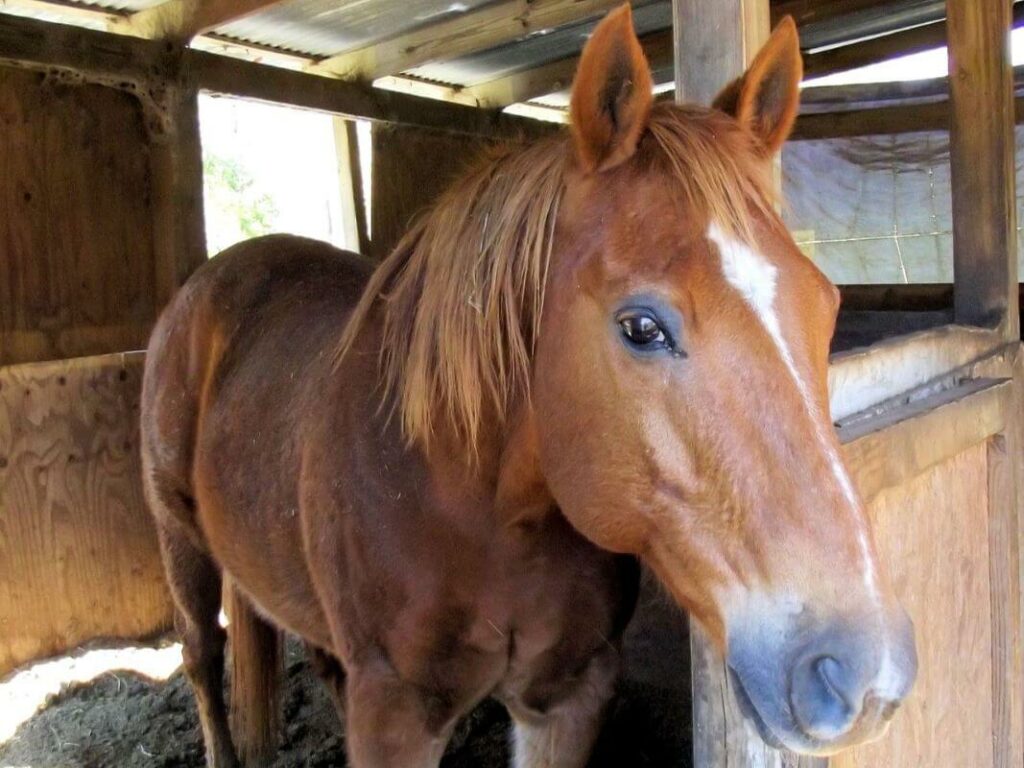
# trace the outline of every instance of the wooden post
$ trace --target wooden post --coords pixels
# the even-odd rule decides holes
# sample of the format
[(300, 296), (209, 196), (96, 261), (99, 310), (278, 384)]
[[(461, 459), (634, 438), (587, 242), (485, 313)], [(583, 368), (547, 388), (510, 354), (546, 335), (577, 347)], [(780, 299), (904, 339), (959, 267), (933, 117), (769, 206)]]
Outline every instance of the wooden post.
[[(741, 75), (770, 33), (769, 4), (767, 0), (721, 0), (711, 3), (701, 0), (673, 0), (675, 91), (677, 101), (709, 105), (724, 86)], [(718, 768), (722, 766), (750, 766), (760, 768), (781, 768), (786, 765), (806, 768), (828, 765), (825, 759), (799, 757), (771, 749), (747, 728), (734, 696), (725, 663), (699, 626), (691, 621), (690, 633), (693, 703), (694, 765), (698, 768)]]
[(153, 194), (154, 240), (154, 256), (156, 264), (156, 299), (158, 310), (166, 304), (195, 269), (207, 260), (203, 195), (203, 176), (198, 109), (198, 89), (187, 85), (170, 84), (167, 89), (163, 126), (151, 128), (151, 148), (149, 158)]
[(958, 323), (1001, 328), (1008, 341), (1019, 339), (1017, 283), (1013, 77), (1009, 47), (1011, 24), (1011, 4), (1005, 0), (947, 0), (947, 18), (950, 82), (950, 146), (955, 274), (954, 307)]
[(770, 17), (768, 0), (720, 0), (710, 3), (705, 0), (673, 0), (673, 18), (675, 66), (675, 93), (677, 101), (709, 105), (724, 86), (741, 75), (770, 33)]
[(344, 219), (345, 248), (363, 254), (369, 254), (369, 244), (363, 183), (361, 169), (356, 122), (340, 117), (334, 117), (333, 122), (337, 160), (339, 185)]

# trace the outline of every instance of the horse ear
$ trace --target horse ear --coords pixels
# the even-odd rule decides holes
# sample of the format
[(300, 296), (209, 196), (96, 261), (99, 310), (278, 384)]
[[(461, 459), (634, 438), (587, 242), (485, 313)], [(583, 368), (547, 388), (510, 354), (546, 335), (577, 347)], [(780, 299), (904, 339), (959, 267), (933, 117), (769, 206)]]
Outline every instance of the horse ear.
[(578, 158), (583, 169), (588, 172), (608, 170), (628, 159), (635, 151), (638, 140), (646, 127), (653, 102), (653, 81), (648, 63), (634, 30), (630, 7), (625, 3), (610, 14), (598, 25), (583, 50), (573, 86), (570, 107), (571, 129)]
[(716, 97), (713, 106), (732, 115), (760, 139), (769, 155), (775, 155), (791, 132), (799, 107), (799, 86), (804, 72), (796, 26), (791, 16), (786, 16), (778, 24), (743, 76), (729, 85)]

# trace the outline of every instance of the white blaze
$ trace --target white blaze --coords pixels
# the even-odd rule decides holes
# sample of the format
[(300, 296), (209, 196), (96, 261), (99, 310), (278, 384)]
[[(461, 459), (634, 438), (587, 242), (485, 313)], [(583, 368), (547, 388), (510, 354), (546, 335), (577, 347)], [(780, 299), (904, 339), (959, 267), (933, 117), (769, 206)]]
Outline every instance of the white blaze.
[[(736, 289), (752, 309), (775, 344), (800, 393), (814, 425), (815, 435), (829, 460), (832, 471), (844, 495), (853, 508), (859, 508), (860, 504), (849, 477), (831, 441), (822, 428), (823, 419), (816, 413), (817, 406), (810, 390), (798, 371), (789, 346), (782, 333), (779, 319), (774, 306), (777, 289), (778, 270), (772, 263), (742, 242), (727, 236), (716, 223), (711, 223), (707, 235), (719, 251), (724, 276), (731, 286)], [(864, 585), (877, 604), (879, 599), (873, 560), (864, 532), (859, 532), (859, 542), (864, 562)]]

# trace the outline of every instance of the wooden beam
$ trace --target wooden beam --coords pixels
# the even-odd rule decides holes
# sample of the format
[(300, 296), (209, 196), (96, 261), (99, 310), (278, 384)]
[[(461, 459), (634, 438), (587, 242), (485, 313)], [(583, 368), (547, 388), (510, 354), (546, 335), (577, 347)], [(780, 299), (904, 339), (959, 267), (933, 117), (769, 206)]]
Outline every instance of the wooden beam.
[(839, 430), (846, 465), (861, 496), (868, 502), (884, 490), (903, 484), (934, 466), (1003, 431), (1006, 417), (1005, 404), (1011, 384), (1005, 379), (977, 379), (907, 404), (871, 419)]
[(548, 132), (550, 128), (533, 121), (502, 114), (498, 112), (376, 89), (371, 86), (238, 61), (211, 54), (188, 51), (187, 64), (200, 87), (216, 93), (302, 107), (349, 117), (395, 124), (411, 125), (458, 133), (485, 135), (535, 135)]
[(941, 47), (946, 43), (946, 26), (944, 22), (938, 22), (855, 43), (804, 55), (804, 74), (806, 79), (810, 79), (874, 64), (895, 58)]
[[(946, 46), (947, 38), (947, 28), (945, 20), (854, 43), (804, 55), (804, 72), (806, 80), (883, 62), (896, 58)], [(1024, 4), (1018, 3), (1013, 6), (1013, 25), (1024, 22)]]
[(772, 0), (770, 5), (772, 24), (777, 23), (783, 16), (791, 15), (798, 25), (813, 23), (837, 17), (860, 12), (877, 8), (880, 4), (879, 0)]
[(949, 36), (950, 103), (950, 161), (953, 215), (954, 264), (954, 306), (957, 322), (1002, 328), (1008, 339), (1019, 339), (1017, 284), (1016, 197), (1013, 81), (1009, 46), (1011, 23), (1010, 4), (1005, 0), (947, 0), (947, 21)]
[(167, 0), (160, 4), (133, 14), (127, 18), (116, 21), (112, 30), (145, 38), (186, 42), (198, 35), (240, 18), (280, 4), (283, 0)]
[(43, 18), (52, 17), (61, 21), (67, 20), (102, 27), (106, 27), (123, 19), (127, 16), (126, 12), (94, 6), (87, 6), (79, 5), (68, 0), (0, 0), (0, 8), (4, 11), (12, 11), (27, 14), (40, 14)]
[(314, 71), (349, 79), (374, 80), (384, 76), (397, 74), (438, 59), (452, 59), (497, 46), (515, 39), (601, 14), (621, 4), (622, 0), (503, 0), (461, 14), (445, 21), (420, 27), (407, 33), (323, 60), (310, 67)]
[(143, 99), (157, 98), (168, 82), (186, 82), (208, 91), (376, 121), (420, 126), (459, 133), (493, 135), (534, 135), (551, 131), (551, 126), (494, 112), (375, 90), (370, 87), (233, 59), (162, 43), (0, 14), (0, 64), (50, 70), (55, 68), (74, 76), (129, 89)]
[[(857, 110), (803, 115), (798, 117), (790, 140), (806, 140), (875, 135), (898, 134), (921, 131), (944, 131), (950, 128), (950, 105), (947, 100), (933, 103), (904, 105)], [(1013, 119), (1016, 124), (1024, 124), (1024, 97), (1013, 100)], [(1007, 313), (1014, 311), (1007, 306)]]
[[(571, 86), (579, 60), (579, 55), (562, 59), (474, 86), (458, 89), (457, 93), (462, 103), (473, 103), (485, 108), (501, 108), (512, 104), (527, 102), (533, 99), (567, 89)], [(672, 59), (673, 42), (672, 29), (647, 34), (639, 39), (653, 69), (667, 69)]]

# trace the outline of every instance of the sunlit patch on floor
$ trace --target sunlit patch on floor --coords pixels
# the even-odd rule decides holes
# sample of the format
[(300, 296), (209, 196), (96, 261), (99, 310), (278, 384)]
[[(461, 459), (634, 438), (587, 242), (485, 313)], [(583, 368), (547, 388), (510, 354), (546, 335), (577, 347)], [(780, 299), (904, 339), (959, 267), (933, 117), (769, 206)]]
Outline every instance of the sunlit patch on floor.
[(156, 681), (167, 680), (182, 664), (181, 644), (174, 643), (161, 647), (124, 647), (83, 650), (71, 655), (34, 664), (15, 672), (0, 682), (0, 744), (6, 743), (23, 723), (30, 719), (45, 703), (48, 697), (55, 694), (68, 685), (92, 680), (106, 673), (111, 673), (116, 678), (119, 672), (139, 674)]

